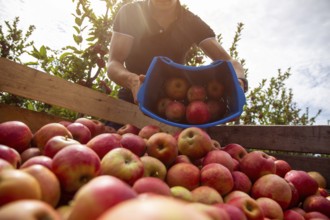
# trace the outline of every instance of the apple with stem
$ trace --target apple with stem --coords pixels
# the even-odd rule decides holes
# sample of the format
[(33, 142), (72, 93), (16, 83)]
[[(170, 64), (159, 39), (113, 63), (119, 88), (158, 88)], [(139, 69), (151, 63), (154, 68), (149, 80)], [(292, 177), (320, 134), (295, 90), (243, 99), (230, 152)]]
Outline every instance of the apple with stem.
[(78, 141), (72, 138), (70, 138), (66, 136), (54, 136), (48, 140), (43, 148), (43, 155), (53, 158), (56, 153), (67, 146), (75, 144), (80, 144)]
[(164, 181), (167, 173), (167, 169), (165, 165), (158, 159), (154, 157), (146, 155), (140, 157), (141, 162), (142, 161), (144, 169), (144, 177), (154, 177), (158, 178)]
[(164, 86), (165, 94), (170, 98), (174, 100), (183, 100), (186, 98), (187, 92), (190, 86), (188, 81), (185, 78), (181, 77), (171, 77), (166, 80)]

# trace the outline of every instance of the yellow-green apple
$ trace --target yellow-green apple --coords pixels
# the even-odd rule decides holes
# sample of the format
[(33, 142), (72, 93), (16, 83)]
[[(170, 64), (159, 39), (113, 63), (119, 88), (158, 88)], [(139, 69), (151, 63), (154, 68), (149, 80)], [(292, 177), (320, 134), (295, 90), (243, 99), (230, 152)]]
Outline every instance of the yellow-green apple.
[(39, 184), (37, 180), (31, 175), (23, 171), (16, 169), (5, 169), (0, 172), (0, 207), (4, 205), (17, 200), (26, 199), (32, 199), (41, 200), (41, 189)]
[(171, 191), (169, 186), (162, 180), (156, 177), (142, 177), (135, 181), (135, 182), (132, 187), (138, 194), (147, 193), (153, 193), (167, 196), (171, 196)]
[(122, 147), (128, 149), (138, 156), (141, 157), (144, 155), (147, 149), (146, 142), (144, 139), (136, 134), (130, 133), (127, 133), (123, 134), (120, 140), (120, 143)]
[(65, 147), (71, 145), (75, 144), (79, 144), (81, 143), (76, 140), (65, 136), (59, 136), (59, 135), (51, 138), (47, 141), (43, 149), (43, 155), (53, 158), (56, 153)]
[(89, 128), (83, 124), (78, 122), (73, 122), (67, 126), (67, 129), (71, 132), (72, 136), (72, 138), (82, 144), (86, 144), (92, 137), (91, 133)]
[(177, 163), (170, 167), (167, 172), (166, 180), (167, 184), (171, 187), (176, 186), (182, 186), (188, 189), (188, 190), (192, 190), (196, 188), (200, 185), (200, 171), (198, 167), (190, 163)]
[(299, 196), (300, 200), (301, 200), (305, 199), (308, 196), (315, 194), (318, 190), (318, 184), (315, 179), (312, 178), (306, 171), (302, 170), (296, 170), (294, 169), (290, 171), (285, 174), (284, 179), (293, 184), (298, 191)]
[(56, 154), (53, 158), (52, 169), (55, 174), (60, 182), (62, 192), (70, 193), (74, 193), (82, 186), (92, 179), (100, 174), (101, 170), (101, 166), (100, 159), (96, 153), (91, 149), (85, 145), (78, 144), (76, 145), (70, 145), (64, 148)]
[(210, 121), (211, 116), (207, 105), (204, 101), (193, 101), (189, 103), (186, 108), (186, 121), (190, 124), (204, 124)]
[(19, 121), (8, 121), (0, 123), (0, 144), (13, 148), (19, 153), (21, 153), (30, 146), (30, 144), (33, 135), (28, 125), (23, 122)]
[(167, 173), (167, 169), (165, 165), (158, 159), (154, 157), (146, 155), (143, 156), (139, 158), (142, 161), (144, 169), (144, 172), (143, 176), (146, 177), (154, 177), (158, 178), (164, 181)]
[(155, 125), (146, 125), (142, 127), (139, 132), (138, 135), (145, 139), (149, 139), (152, 135), (156, 133), (161, 132), (161, 128), (159, 126)]
[(39, 156), (42, 155), (40, 149), (35, 147), (31, 147), (25, 150), (20, 154), (22, 162), (20, 163), (24, 163), (27, 160), (35, 156)]
[(312, 195), (307, 197), (306, 197), (303, 202), (303, 208), (307, 213), (310, 212), (316, 211), (321, 213), (329, 217), (330, 219), (330, 201), (324, 197), (320, 195)]
[(168, 167), (169, 166), (173, 163), (178, 155), (178, 150), (177, 141), (171, 134), (163, 132), (159, 132), (154, 134), (146, 141), (147, 149), (147, 154), (160, 160), (164, 165)]
[(138, 135), (140, 130), (139, 128), (132, 124), (128, 123), (129, 124), (126, 124), (121, 127), (117, 130), (117, 133), (121, 135), (128, 133), (132, 133), (133, 134)]
[(205, 101), (207, 97), (207, 93), (205, 87), (201, 85), (191, 85), (187, 91), (187, 98), (188, 102), (197, 101)]
[(205, 155), (203, 159), (202, 164), (204, 166), (211, 163), (218, 163), (226, 167), (232, 172), (234, 169), (234, 163), (233, 159), (230, 155), (230, 154), (225, 151), (221, 150), (213, 150), (211, 151), (210, 151)]
[(239, 190), (234, 190), (224, 196), (223, 199), (225, 203), (227, 203), (231, 200), (236, 199), (234, 198), (245, 197), (249, 197), (251, 196), (247, 193)]
[(169, 98), (167, 97), (163, 97), (161, 98), (157, 101), (157, 105), (156, 110), (158, 115), (162, 117), (165, 117), (165, 111), (167, 106), (172, 100)]
[(3, 220), (13, 220), (17, 219), (32, 220), (44, 219), (55, 220), (62, 220), (62, 219), (56, 210), (51, 206), (45, 202), (39, 200), (33, 199), (23, 199), (21, 200), (15, 201), (0, 207), (0, 219)]
[(136, 198), (121, 202), (121, 203), (103, 213), (98, 220), (130, 220), (134, 217), (134, 220), (145, 220), (149, 219), (166, 220), (182, 219), (197, 220), (211, 220), (213, 219), (203, 212), (187, 206), (187, 203), (177, 199), (171, 197), (153, 194), (154, 195), (144, 195), (142, 194)]
[(184, 201), (191, 202), (193, 202), (192, 194), (191, 191), (186, 188), (182, 186), (174, 186), (170, 188), (172, 197), (180, 199)]
[(122, 147), (120, 141), (115, 134), (109, 133), (105, 133), (94, 136), (86, 145), (86, 146), (93, 150), (99, 157), (101, 160), (104, 156), (104, 155), (111, 151), (113, 149)]
[(77, 191), (73, 199), (72, 206), (68, 219), (69, 220), (77, 220), (75, 219), (83, 220), (87, 220), (96, 219), (100, 216), (107, 210), (111, 209), (120, 203), (124, 201), (132, 199), (136, 197), (137, 193), (128, 185), (126, 183), (115, 177), (107, 175), (103, 175), (94, 178), (89, 182)]
[(171, 77), (166, 80), (164, 86), (165, 94), (170, 98), (174, 100), (183, 100), (186, 98), (187, 92), (190, 86), (189, 82), (184, 78), (182, 77)]
[(22, 169), (32, 165), (38, 164), (43, 166), (49, 169), (50, 170), (52, 170), (52, 165), (53, 161), (52, 158), (49, 157), (44, 155), (38, 155), (40, 156), (35, 156), (25, 161), (20, 167), (20, 169)]
[(89, 129), (91, 133), (91, 137), (93, 137), (97, 135), (97, 130), (96, 126), (97, 126), (92, 119), (88, 118), (80, 117), (81, 118), (77, 118), (74, 122), (76, 122), (80, 123), (84, 125)]
[(281, 206), (283, 210), (289, 207), (292, 197), (292, 193), (291, 188), (289, 184), (284, 178), (279, 176), (275, 174), (266, 174), (255, 181), (252, 186), (250, 195), (255, 199), (262, 197), (266, 197), (270, 198), (274, 200)]
[(0, 173), (2, 170), (9, 169), (15, 169), (17, 168), (13, 168), (15, 167), (7, 161), (1, 158), (0, 159)]
[(258, 205), (261, 209), (265, 218), (274, 219), (283, 219), (283, 211), (281, 206), (274, 200), (270, 198), (266, 197), (261, 197), (257, 199), (256, 200), (256, 201)]
[(238, 197), (231, 200), (227, 202), (227, 204), (235, 206), (242, 210), (248, 220), (264, 220), (264, 216), (262, 210), (259, 206), (255, 199), (252, 198), (248, 196), (244, 196), (242, 197)]
[(220, 119), (223, 118), (227, 110), (227, 107), (225, 101), (221, 100), (208, 99), (206, 102), (208, 109), (208, 110), (210, 113), (210, 121), (215, 121)]
[(118, 178), (132, 186), (136, 180), (142, 177), (144, 173), (144, 169), (143, 164), (139, 157), (129, 150), (125, 148), (115, 148), (107, 153), (101, 160), (101, 165), (102, 175), (110, 175)]
[(173, 164), (184, 162), (187, 163), (192, 163), (188, 156), (186, 155), (181, 154), (177, 156)]
[(224, 97), (225, 91), (225, 87), (223, 83), (216, 79), (213, 79), (208, 82), (206, 87), (207, 95), (210, 98), (216, 99), (220, 99), (220, 98)]
[(252, 187), (252, 183), (248, 176), (244, 173), (240, 171), (236, 170), (237, 171), (233, 171), (232, 174), (234, 182), (234, 185), (233, 190), (239, 190), (248, 193), (250, 193), (250, 191)]
[(167, 106), (165, 110), (165, 116), (169, 121), (178, 122), (183, 122), (185, 118), (186, 112), (186, 107), (184, 103), (179, 101), (174, 100), (167, 104)]
[(24, 168), (20, 170), (26, 172), (34, 177), (39, 183), (41, 191), (41, 200), (47, 203), (53, 207), (56, 207), (60, 199), (61, 192), (59, 180), (57, 178), (54, 173), (45, 167), (41, 165), (37, 164)]
[(247, 218), (241, 209), (240, 210), (237, 206), (231, 205), (224, 203), (219, 203), (212, 205), (218, 208), (225, 210), (230, 218), (230, 220), (247, 220)]
[(305, 220), (305, 218), (303, 217), (304, 216), (294, 210), (290, 209), (288, 209), (284, 211), (283, 216), (283, 220)]
[(208, 186), (199, 186), (191, 191), (192, 197), (194, 202), (197, 202), (210, 205), (218, 203), (223, 203), (223, 199), (219, 192), (213, 188)]
[(315, 179), (319, 186), (319, 187), (323, 188), (327, 188), (327, 183), (326, 179), (320, 172), (314, 171), (308, 171), (310, 172), (306, 172), (314, 179)]
[(18, 168), (21, 164), (21, 156), (18, 151), (11, 147), (4, 145), (0, 144), (0, 159), (3, 159), (10, 163), (14, 168)]
[(205, 185), (211, 187), (215, 189), (219, 192), (222, 197), (230, 192), (231, 192), (234, 186), (234, 181), (231, 173), (229, 169), (226, 167), (220, 164), (216, 163), (210, 163), (205, 166), (204, 165), (200, 171), (201, 175), (201, 185)]
[(191, 159), (194, 160), (202, 158), (210, 151), (213, 149), (213, 145), (212, 140), (208, 134), (204, 131), (201, 129), (197, 127), (188, 127), (181, 131), (181, 132), (178, 137), (178, 149), (181, 154), (186, 155)]
[(276, 174), (282, 177), (284, 177), (286, 173), (292, 169), (290, 164), (286, 161), (284, 160), (278, 159), (274, 161), (276, 169)]
[(55, 136), (65, 136), (69, 138), (72, 138), (72, 135), (68, 129), (63, 125), (59, 123), (50, 123), (46, 124), (37, 130), (34, 134), (32, 138), (32, 142), (31, 142), (33, 147), (38, 147), (40, 150), (43, 155), (44, 150), (44, 146), (45, 146), (48, 140)]
[(241, 145), (236, 143), (231, 143), (226, 145), (221, 149), (223, 150), (230, 154), (232, 157), (233, 158), (240, 162), (244, 156), (248, 153), (246, 149)]
[(228, 214), (224, 209), (216, 207), (212, 205), (202, 203), (198, 202), (187, 203), (187, 207), (200, 211), (204, 213), (212, 219), (215, 220), (230, 220), (230, 218)]
[(247, 175), (251, 180), (253, 182), (255, 181), (260, 177), (267, 174), (275, 174), (276, 170), (275, 164), (273, 159), (267, 154), (265, 152), (256, 150), (256, 151), (249, 152), (249, 153), (244, 156), (240, 162), (239, 166), (241, 171)]
[(304, 219), (307, 220), (329, 220), (329, 217), (317, 211), (314, 211), (310, 212), (306, 212), (304, 215)]

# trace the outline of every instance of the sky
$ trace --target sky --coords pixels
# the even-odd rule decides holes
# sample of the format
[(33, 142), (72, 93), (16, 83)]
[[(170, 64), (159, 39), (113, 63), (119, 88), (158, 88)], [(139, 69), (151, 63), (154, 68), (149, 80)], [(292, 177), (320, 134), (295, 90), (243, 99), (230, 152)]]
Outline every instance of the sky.
[[(330, 118), (330, 24), (330, 0), (261, 0), (233, 0), (229, 1), (217, 0), (181, 0), (181, 3), (186, 4), (192, 12), (199, 16), (214, 29), (215, 33), (223, 36), (223, 47), (228, 51), (233, 39), (239, 21), (244, 24), (241, 39), (238, 44), (239, 57), (246, 60), (246, 67), (249, 71), (248, 79), (251, 88), (258, 86), (262, 79), (269, 79), (277, 75), (279, 69), (283, 72), (291, 68), (291, 76), (286, 82), (286, 87), (293, 90), (293, 100), (304, 113), (308, 106), (310, 117), (314, 116), (318, 110), (322, 109), (321, 115), (317, 117), (316, 125), (328, 125)], [(71, 0), (0, 0), (0, 22), (2, 26), (4, 20), (12, 21), (16, 16), (20, 16), (20, 26), (26, 30), (29, 25), (35, 25), (36, 29), (31, 38), (37, 46), (46, 45), (54, 49), (58, 49), (73, 42), (72, 38), (74, 19), (71, 14), (75, 7)], [(92, 0), (96, 8), (102, 12), (103, 6), (99, 0)]]

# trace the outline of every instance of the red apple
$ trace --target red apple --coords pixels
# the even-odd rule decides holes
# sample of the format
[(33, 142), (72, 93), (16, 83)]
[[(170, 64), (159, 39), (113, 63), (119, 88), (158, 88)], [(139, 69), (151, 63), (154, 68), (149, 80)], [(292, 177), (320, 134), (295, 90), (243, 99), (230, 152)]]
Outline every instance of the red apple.
[(223, 198), (225, 203), (227, 203), (231, 200), (236, 199), (234, 198), (247, 197), (245, 196), (249, 197), (251, 196), (247, 193), (239, 190), (234, 190), (224, 196), (224, 198)]
[(310, 212), (306, 212), (304, 215), (304, 219), (307, 220), (329, 220), (329, 217), (317, 211), (314, 211)]
[(240, 170), (246, 174), (251, 180), (253, 182), (255, 181), (262, 176), (268, 174), (274, 174), (276, 171), (275, 163), (274, 162), (269, 155), (264, 152), (256, 150), (256, 151), (249, 152), (249, 153), (244, 156), (240, 162)]
[(21, 169), (33, 165), (38, 164), (43, 166), (49, 169), (50, 170), (52, 170), (52, 165), (53, 161), (52, 158), (49, 157), (44, 155), (40, 155), (31, 158), (25, 161), (20, 167)]
[(230, 155), (230, 154), (225, 151), (221, 150), (213, 150), (209, 152), (208, 152), (203, 159), (202, 163), (203, 165), (204, 166), (211, 163), (218, 163), (225, 166), (226, 167), (232, 172), (234, 169), (234, 163), (233, 159)]
[(93, 136), (96, 136), (100, 134), (103, 134), (105, 131), (105, 124), (99, 120), (93, 119), (90, 120), (93, 122), (94, 122), (96, 130), (95, 128), (95, 135)]
[(165, 113), (167, 106), (170, 102), (171, 102), (173, 101), (169, 98), (167, 97), (163, 97), (161, 98), (157, 101), (157, 105), (156, 110), (157, 114), (162, 117), (165, 117)]
[(193, 202), (192, 194), (191, 191), (186, 188), (182, 186), (174, 186), (170, 188), (172, 197), (180, 199), (184, 201), (191, 202)]
[(282, 207), (274, 200), (270, 198), (266, 197), (261, 197), (257, 199), (256, 200), (256, 201), (258, 205), (261, 209), (265, 218), (274, 219), (283, 219), (284, 214), (283, 213)]
[(275, 173), (280, 176), (283, 177), (284, 177), (286, 173), (292, 169), (290, 164), (287, 161), (278, 159), (273, 163), (275, 163), (276, 171)]
[(2, 170), (9, 169), (15, 169), (17, 168), (13, 168), (15, 167), (7, 161), (3, 159), (0, 158), (0, 173)]
[(227, 110), (227, 107), (225, 102), (221, 100), (218, 100), (210, 99), (206, 101), (207, 106), (210, 113), (210, 121), (215, 121), (220, 119), (223, 118)]
[(178, 155), (178, 153), (177, 140), (170, 134), (163, 132), (159, 132), (154, 134), (148, 139), (146, 143), (147, 147), (147, 153), (148, 155), (156, 158), (163, 162), (166, 167), (170, 166), (175, 160)]
[(56, 207), (60, 199), (61, 192), (59, 180), (57, 178), (54, 173), (45, 167), (41, 165), (36, 164), (22, 169), (21, 170), (28, 173), (34, 177), (39, 183), (41, 191), (41, 200), (47, 203), (53, 207)]
[(97, 124), (95, 124), (93, 120), (88, 118), (80, 117), (81, 118), (77, 118), (74, 122), (76, 122), (80, 123), (84, 125), (89, 129), (91, 133), (91, 137), (93, 137), (97, 135), (97, 127), (96, 129)]
[(34, 220), (39, 219), (41, 219), (62, 220), (60, 216), (56, 210), (51, 206), (45, 202), (39, 200), (31, 199), (24, 199), (16, 201), (15, 201), (0, 207), (0, 213), (1, 219), (11, 220), (16, 219)]
[(306, 197), (303, 202), (303, 208), (307, 213), (316, 211), (321, 213), (329, 217), (330, 217), (330, 201), (324, 197), (320, 195), (313, 195)]
[(18, 168), (21, 164), (21, 157), (17, 150), (16, 150), (13, 148), (9, 147), (5, 145), (0, 144), (0, 159), (3, 159), (10, 163), (14, 168)]
[(136, 134), (130, 133), (125, 133), (127, 134), (123, 134), (121, 140), (120, 138), (120, 143), (122, 147), (127, 149), (131, 151), (135, 154), (140, 157), (144, 155), (147, 149), (146, 142), (144, 139)]
[(252, 187), (252, 183), (248, 176), (244, 173), (240, 171), (233, 171), (232, 174), (234, 182), (234, 185), (233, 190), (239, 190), (244, 192), (249, 193)]
[(74, 122), (67, 126), (67, 129), (71, 132), (72, 136), (73, 139), (78, 141), (78, 142), (82, 144), (86, 144), (92, 137), (91, 133), (89, 128), (83, 124), (78, 122)]
[(35, 156), (39, 156), (42, 155), (40, 149), (35, 147), (31, 147), (25, 150), (20, 154), (22, 161), (21, 163), (23, 163), (29, 159)]
[(314, 194), (318, 191), (318, 184), (306, 171), (300, 170), (292, 170), (288, 172), (287, 172), (285, 176), (284, 175), (285, 180), (292, 183), (298, 191), (299, 196), (300, 200), (302, 200), (307, 197)]
[(305, 220), (305, 218), (299, 213), (291, 209), (288, 209), (284, 211), (283, 220)]
[(48, 140), (43, 149), (43, 155), (53, 158), (56, 153), (67, 146), (75, 144), (79, 144), (80, 143), (76, 140), (72, 138), (69, 138), (65, 136), (54, 136)]
[(296, 188), (292, 183), (287, 181), (288, 182), (291, 189), (292, 198), (291, 199), (289, 206), (289, 208), (293, 208), (298, 206), (300, 202), (299, 194), (297, 189)]
[(205, 101), (207, 97), (206, 91), (205, 87), (204, 87), (200, 85), (191, 85), (188, 90), (187, 93), (187, 98), (188, 102), (197, 101)]
[(325, 178), (320, 172), (314, 171), (310, 171), (306, 173), (308, 173), (308, 175), (309, 175), (318, 183), (319, 187), (324, 188), (328, 187), (327, 186), (327, 182)]
[(186, 108), (186, 121), (190, 124), (204, 124), (210, 121), (211, 116), (206, 103), (202, 101), (192, 101), (194, 102), (190, 102)]
[(117, 133), (121, 135), (128, 133), (132, 133), (133, 134), (138, 135), (140, 130), (139, 128), (132, 124), (126, 124), (124, 125), (117, 130)]
[(318, 192), (315, 194), (320, 195), (326, 198), (327, 197), (330, 195), (328, 191), (327, 190), (327, 189), (320, 187), (318, 188)]
[(65, 126), (66, 127), (72, 123), (72, 121), (63, 120), (58, 122), (59, 123)]
[(187, 163), (192, 163), (188, 156), (186, 155), (181, 154), (177, 156), (173, 164), (184, 162)]
[(234, 143), (229, 144), (225, 145), (222, 149), (223, 150), (230, 154), (232, 157), (233, 158), (240, 162), (244, 156), (248, 153), (246, 149), (242, 146), (238, 144)]
[(76, 145), (70, 145), (64, 148), (55, 155), (53, 159), (52, 168), (53, 171), (59, 180), (60, 182), (62, 191), (69, 193), (74, 193), (82, 186), (88, 182), (92, 179), (100, 174), (101, 168), (100, 158), (98, 156), (94, 151), (85, 145), (78, 144)]
[(147, 125), (143, 127), (142, 127), (139, 132), (138, 135), (145, 139), (149, 139), (152, 135), (156, 133), (161, 132), (161, 128), (159, 126), (155, 125)]
[(177, 101), (172, 101), (168, 103), (166, 108), (165, 111), (165, 115), (166, 119), (167, 119), (174, 122), (183, 122), (184, 118), (185, 120), (186, 109), (185, 105), (181, 102)]
[(205, 185), (211, 187), (215, 189), (219, 192), (222, 197), (230, 192), (231, 192), (234, 186), (234, 183), (232, 175), (229, 169), (226, 167), (220, 164), (216, 163), (210, 163), (203, 167), (200, 172), (201, 174), (201, 185)]
[(242, 210), (248, 220), (264, 220), (264, 216), (262, 210), (259, 206), (257, 202), (253, 198), (246, 196), (244, 197), (238, 197), (227, 202), (227, 204), (235, 206)]
[(192, 202), (194, 203), (188, 203), (187, 206), (188, 207), (202, 212), (212, 219), (217, 220), (230, 220), (230, 218), (228, 214), (224, 209), (207, 204), (196, 202)]
[(190, 163), (177, 163), (169, 168), (167, 172), (166, 180), (167, 184), (171, 187), (176, 186), (182, 186), (188, 189), (188, 190), (192, 190), (196, 188), (200, 185), (200, 172), (199, 168), (194, 165)]
[(96, 136), (95, 136), (85, 145), (94, 151), (94, 153), (95, 151), (101, 160), (104, 156), (106, 154), (113, 149), (122, 147), (120, 141), (115, 134), (109, 133), (103, 133), (105, 134), (100, 134)]
[(214, 207), (220, 208), (226, 211), (228, 214), (230, 218), (230, 220), (247, 220), (247, 218), (241, 209), (233, 205), (231, 205), (224, 203), (218, 203), (213, 205), (216, 206)]
[(77, 220), (75, 219), (83, 220), (87, 220), (96, 219), (100, 216), (106, 211), (111, 209), (122, 202), (128, 200), (135, 198), (137, 195), (135, 191), (128, 185), (119, 179), (115, 177), (107, 175), (103, 175), (94, 178), (78, 190), (73, 199), (72, 209), (70, 211), (69, 215), (68, 220)]
[(213, 149), (213, 145), (212, 141), (210, 137), (206, 132), (199, 128), (195, 127), (190, 127), (185, 129), (179, 134), (178, 141), (178, 149), (181, 154), (186, 155), (191, 159), (194, 160), (202, 158), (210, 151)]
[(139, 157), (129, 150), (124, 148), (115, 148), (107, 153), (102, 159), (101, 162), (102, 175), (110, 175), (116, 177), (129, 184), (129, 185), (133, 185), (136, 180), (142, 177), (144, 173), (144, 169), (143, 164)]
[(168, 97), (174, 100), (182, 100), (186, 98), (186, 95), (190, 85), (186, 79), (182, 77), (172, 77), (166, 80), (164, 85), (165, 93)]
[(43, 155), (44, 151), (44, 147), (48, 141), (50, 139), (55, 136), (64, 136), (70, 138), (72, 138), (72, 135), (68, 129), (63, 125), (59, 123), (49, 123), (43, 126), (34, 133), (32, 140), (32, 146), (37, 147), (38, 147)]
[(21, 153), (29, 147), (33, 135), (29, 127), (24, 123), (20, 121), (6, 121), (8, 122), (4, 122), (0, 123), (0, 144), (13, 148), (19, 153)]
[(41, 189), (39, 184), (37, 180), (31, 175), (27, 173), (20, 170), (14, 169), (5, 169), (0, 172), (0, 207), (4, 205), (18, 200), (25, 199), (32, 199), (41, 200)]
[(219, 192), (213, 188), (208, 186), (199, 186), (191, 191), (192, 197), (194, 202), (197, 202), (210, 205), (218, 203), (223, 203), (223, 199)]
[(147, 193), (153, 193), (167, 196), (171, 196), (172, 195), (171, 192), (170, 187), (162, 180), (156, 177), (142, 177), (135, 181), (135, 182), (132, 187), (138, 194)]
[(154, 177), (158, 178), (164, 181), (167, 173), (167, 169), (165, 165), (158, 159), (147, 155), (143, 155), (145, 156), (140, 157), (141, 162), (142, 161), (144, 169), (144, 177)]
[(268, 174), (259, 178), (253, 185), (251, 189), (251, 196), (256, 199), (262, 197), (267, 197), (272, 199), (276, 201), (281, 206), (283, 210), (289, 207), (292, 197), (291, 187), (290, 186), (288, 182), (283, 178), (275, 174)]
[(216, 99), (220, 99), (220, 98), (224, 97), (225, 91), (225, 87), (223, 83), (216, 79), (211, 79), (207, 84), (206, 90), (207, 92), (207, 96), (210, 98)]

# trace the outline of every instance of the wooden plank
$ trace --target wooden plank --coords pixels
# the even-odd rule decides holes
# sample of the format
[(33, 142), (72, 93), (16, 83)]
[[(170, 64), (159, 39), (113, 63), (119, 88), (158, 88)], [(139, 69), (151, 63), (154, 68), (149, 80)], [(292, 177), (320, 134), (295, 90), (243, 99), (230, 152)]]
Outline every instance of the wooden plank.
[(59, 117), (41, 112), (38, 112), (25, 109), (14, 106), (7, 105), (3, 104), (0, 104), (0, 123), (7, 121), (11, 121), (16, 120), (21, 121), (28, 125), (33, 133), (37, 131), (39, 128), (48, 123), (59, 122), (63, 120), (67, 120), (60, 117)]
[(295, 152), (330, 154), (330, 126), (216, 126), (208, 129), (207, 131), (213, 139), (218, 140), (222, 146), (231, 143), (237, 143), (247, 148), (252, 148), (272, 150)]
[(2, 58), (0, 60), (0, 91), (8, 92), (13, 94), (69, 109), (81, 113), (88, 115), (122, 124), (132, 123), (136, 126), (140, 128), (148, 124), (152, 124), (160, 126), (161, 130), (172, 133), (179, 129), (159, 122), (143, 114), (140, 110), (138, 106), (106, 95), (96, 91), (67, 81), (61, 78), (53, 76), (6, 59)]

